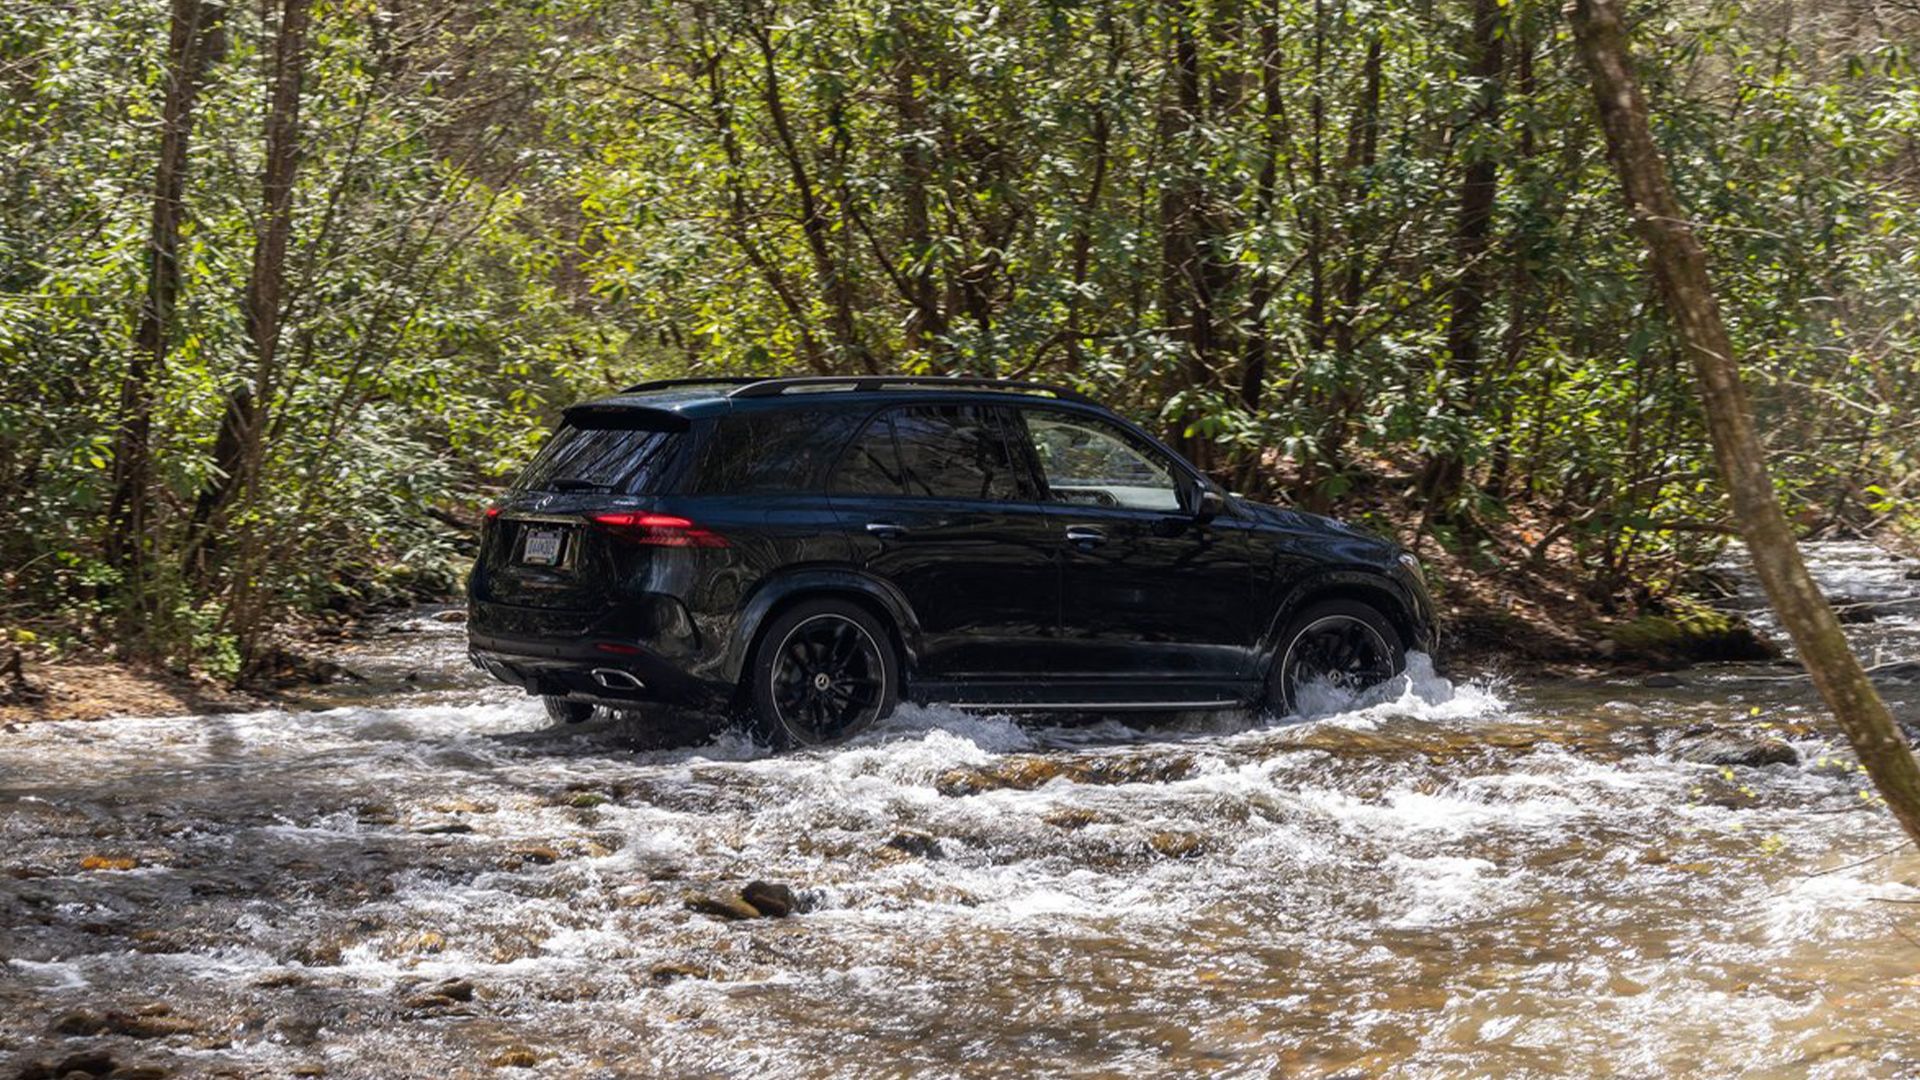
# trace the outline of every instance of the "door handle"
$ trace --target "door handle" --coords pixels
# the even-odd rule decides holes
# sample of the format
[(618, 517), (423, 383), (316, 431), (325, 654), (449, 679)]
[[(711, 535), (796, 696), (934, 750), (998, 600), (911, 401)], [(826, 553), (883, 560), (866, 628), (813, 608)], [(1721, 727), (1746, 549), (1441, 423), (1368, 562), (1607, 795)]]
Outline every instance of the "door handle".
[(1070, 526), (1065, 530), (1065, 535), (1068, 542), (1084, 549), (1092, 548), (1106, 541), (1106, 535), (1102, 530), (1096, 527), (1088, 526)]
[(896, 539), (905, 535), (908, 530), (904, 527), (891, 522), (870, 522), (865, 525), (866, 532), (880, 539)]

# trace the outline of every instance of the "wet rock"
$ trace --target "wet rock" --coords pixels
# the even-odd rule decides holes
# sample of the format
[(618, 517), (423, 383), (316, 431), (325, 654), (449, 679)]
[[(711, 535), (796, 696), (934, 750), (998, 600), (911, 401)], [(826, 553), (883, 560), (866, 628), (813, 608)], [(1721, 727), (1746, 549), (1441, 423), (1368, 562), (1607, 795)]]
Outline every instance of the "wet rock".
[(66, 1077), (76, 1073), (88, 1077), (104, 1076), (115, 1071), (116, 1063), (111, 1053), (107, 1050), (93, 1049), (70, 1054), (53, 1067), (52, 1075)]
[(669, 962), (655, 965), (651, 970), (649, 976), (654, 985), (663, 986), (685, 979), (706, 979), (710, 977), (709, 971), (690, 964)]
[(1680, 688), (1688, 684), (1678, 676), (1668, 673), (1656, 673), (1645, 677), (1640, 681), (1643, 687), (1651, 689), (1663, 689)]
[(321, 1077), (327, 1074), (324, 1065), (316, 1062), (309, 1062), (295, 1065), (290, 1070), (291, 1075), (297, 1077)]
[(1147, 842), (1150, 849), (1159, 856), (1170, 859), (1193, 859), (1205, 854), (1209, 846), (1206, 838), (1191, 833), (1172, 831), (1154, 833)]
[(170, 1074), (165, 1068), (153, 1065), (130, 1065), (117, 1068), (107, 1075), (107, 1080), (165, 1080)]
[(1050, 811), (1041, 819), (1048, 824), (1066, 831), (1076, 831), (1096, 822), (1100, 817), (1095, 812), (1084, 808), (1066, 807)]
[(431, 616), (432, 621), (450, 624), (466, 623), (469, 613), (464, 609), (451, 609), (446, 611), (439, 612)]
[(548, 865), (559, 861), (560, 855), (554, 848), (542, 845), (532, 845), (514, 848), (510, 854), (525, 862), (529, 862), (539, 865)]
[(418, 827), (413, 830), (416, 834), (425, 835), (447, 835), (468, 834), (474, 831), (472, 826), (463, 822), (444, 822)]
[(170, 1007), (162, 1003), (154, 1003), (134, 1012), (114, 1010), (102, 1012), (86, 1008), (73, 1009), (57, 1018), (53, 1026), (55, 1032), (67, 1035), (121, 1035), (137, 1039), (161, 1038), (198, 1032), (200, 1026), (190, 1019), (172, 1015)]
[(583, 791), (574, 794), (568, 801), (568, 805), (578, 809), (590, 809), (605, 804), (608, 800), (605, 796), (597, 792)]
[(407, 998), (403, 1004), (409, 1011), (425, 1013), (441, 1013), (459, 1011), (463, 1005), (473, 1000), (475, 989), (470, 981), (456, 978), (444, 981)]
[(531, 1048), (521, 1045), (515, 1045), (500, 1049), (488, 1058), (488, 1064), (495, 1068), (532, 1068), (538, 1064), (540, 1058)]
[(741, 892), (741, 898), (763, 916), (773, 918), (784, 918), (793, 913), (797, 906), (798, 901), (792, 889), (784, 884), (756, 880), (748, 884)]
[(1190, 755), (1177, 754), (1165, 757), (1149, 755), (1099, 756), (1066, 759), (1026, 755), (1011, 756), (987, 767), (967, 767), (950, 770), (936, 779), (935, 788), (940, 794), (955, 797), (1002, 789), (1032, 791), (1060, 777), (1079, 784), (1116, 785), (1139, 783), (1165, 783), (1184, 779), (1193, 774), (1194, 762)]
[(115, 856), (89, 855), (82, 860), (81, 869), (85, 871), (127, 871), (138, 867), (138, 860), (129, 856)]
[(884, 843), (883, 847), (908, 855), (923, 858), (936, 858), (940, 856), (939, 839), (930, 834), (911, 830), (904, 830), (895, 833)]
[(1800, 755), (1792, 745), (1774, 736), (1759, 733), (1736, 731), (1712, 731), (1705, 734), (1684, 738), (1676, 748), (1677, 755), (1682, 761), (1706, 765), (1759, 767), (1778, 764), (1794, 765), (1799, 763)]
[(1762, 639), (1739, 617), (1703, 607), (1692, 607), (1669, 615), (1645, 615), (1626, 623), (1610, 626), (1607, 636), (1617, 645), (1611, 659), (1634, 658), (1660, 663), (1687, 663), (1707, 661), (1750, 661), (1771, 659), (1778, 655), (1778, 648)]
[(686, 908), (694, 912), (729, 921), (748, 920), (762, 917), (763, 913), (739, 894), (689, 894), (684, 902)]

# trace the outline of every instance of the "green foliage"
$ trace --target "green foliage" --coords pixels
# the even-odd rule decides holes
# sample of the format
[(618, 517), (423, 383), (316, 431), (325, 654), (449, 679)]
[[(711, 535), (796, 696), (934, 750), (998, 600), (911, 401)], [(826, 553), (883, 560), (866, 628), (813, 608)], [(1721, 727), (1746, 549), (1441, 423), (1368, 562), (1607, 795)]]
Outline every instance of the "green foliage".
[[(1556, 3), (1498, 4), (1499, 77), (1477, 78), (1471, 2), (1014, 1), (985, 7), (906, 0), (494, 0), (429, 11), (367, 3), (317, 4), (307, 54), (283, 329), (258, 476), (211, 527), (213, 557), (195, 559), (194, 504), (218, 475), (223, 413), (262, 370), (243, 306), (260, 209), (266, 75), (274, 26), (256, 6), (231, 6), (197, 112), (186, 173), (180, 304), (154, 394), (149, 564), (129, 580), (105, 544), (122, 403), (146, 281), (171, 11), (161, 0), (23, 1), (0, 12), (0, 557), (11, 621), (60, 614), (111, 638), (130, 624), (178, 660), (232, 668), (284, 611), (338, 605), (386, 564), (448, 565), (460, 542), (441, 518), (464, 516), (537, 445), (559, 405), (642, 374), (895, 370), (1033, 376), (1084, 387), (1153, 424), (1236, 488), (1329, 509), (1418, 488), (1434, 498), (1423, 520), (1496, 563), (1524, 559), (1544, 537), (1508, 535), (1509, 508), (1524, 502), (1607, 594), (1709, 556), (1724, 514), (1686, 370), (1653, 302)], [(1637, 43), (1675, 177), (1710, 252), (1784, 494), (1814, 524), (1910, 521), (1920, 367), (1920, 94), (1913, 17), (1689, 0), (1637, 4)], [(1490, 162), (1497, 182), (1485, 256), (1463, 261), (1461, 203), (1470, 165)], [(1458, 463), (1460, 484), (1430, 486), (1434, 462)], [(1471, 319), (1459, 310), (1462, 281), (1484, 302)], [(1463, 330), (1478, 356), (1451, 355)]]

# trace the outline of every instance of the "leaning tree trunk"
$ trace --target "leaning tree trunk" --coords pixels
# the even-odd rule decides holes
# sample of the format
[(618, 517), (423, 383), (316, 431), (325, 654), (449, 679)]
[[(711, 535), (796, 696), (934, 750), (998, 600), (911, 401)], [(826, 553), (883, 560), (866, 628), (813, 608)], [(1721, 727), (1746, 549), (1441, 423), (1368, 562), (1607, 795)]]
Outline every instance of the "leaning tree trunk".
[(1808, 572), (1774, 489), (1753, 427), (1732, 346), (1710, 286), (1705, 255), (1672, 190), (1665, 166), (1651, 135), (1647, 106), (1634, 77), (1618, 0), (1572, 0), (1569, 12), (1580, 52), (1592, 76), (1594, 91), (1612, 157), (1670, 318), (1695, 366), (1716, 458), (1759, 577), (1815, 683), (1888, 806), (1910, 837), (1920, 842), (1920, 763), (1846, 642), (1834, 613)]

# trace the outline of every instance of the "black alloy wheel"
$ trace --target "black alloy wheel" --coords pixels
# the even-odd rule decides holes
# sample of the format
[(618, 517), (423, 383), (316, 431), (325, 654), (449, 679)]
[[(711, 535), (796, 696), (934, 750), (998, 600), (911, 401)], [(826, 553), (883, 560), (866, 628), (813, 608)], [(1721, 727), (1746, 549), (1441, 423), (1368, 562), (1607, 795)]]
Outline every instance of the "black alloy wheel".
[(763, 635), (752, 669), (754, 714), (761, 733), (778, 745), (813, 745), (836, 742), (851, 737), (890, 713), (898, 695), (898, 667), (886, 629), (868, 611), (843, 600), (807, 601), (779, 615)]
[(1268, 706), (1282, 713), (1296, 712), (1300, 704), (1299, 688), (1320, 681), (1354, 694), (1390, 680), (1405, 670), (1405, 647), (1397, 630), (1377, 609), (1362, 601), (1334, 600), (1311, 605), (1295, 617), (1281, 636), (1268, 691)]

